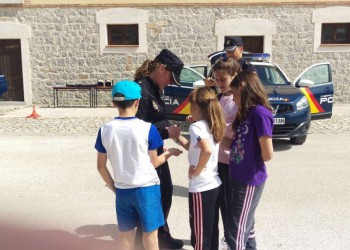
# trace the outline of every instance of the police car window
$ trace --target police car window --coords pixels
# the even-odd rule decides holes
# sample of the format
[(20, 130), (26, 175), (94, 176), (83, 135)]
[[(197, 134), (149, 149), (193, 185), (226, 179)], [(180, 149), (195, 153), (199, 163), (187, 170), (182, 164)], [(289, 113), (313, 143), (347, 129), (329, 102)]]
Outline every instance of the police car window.
[(317, 65), (311, 68), (304, 73), (300, 78), (300, 80), (303, 79), (311, 80), (316, 85), (322, 84), (330, 82), (329, 76), (329, 72), (328, 65), (322, 64), (324, 65)]
[(207, 67), (208, 66), (191, 66), (191, 70), (192, 69), (204, 76), (206, 75)]
[(180, 79), (181, 85), (184, 86), (193, 87), (193, 83), (198, 80), (203, 80), (203, 78), (194, 71), (190, 70), (186, 68), (183, 68), (181, 72)]
[(276, 85), (286, 85), (289, 83), (288, 82), (282, 73), (276, 67), (264, 65), (255, 65), (256, 70), (263, 85), (267, 86)]

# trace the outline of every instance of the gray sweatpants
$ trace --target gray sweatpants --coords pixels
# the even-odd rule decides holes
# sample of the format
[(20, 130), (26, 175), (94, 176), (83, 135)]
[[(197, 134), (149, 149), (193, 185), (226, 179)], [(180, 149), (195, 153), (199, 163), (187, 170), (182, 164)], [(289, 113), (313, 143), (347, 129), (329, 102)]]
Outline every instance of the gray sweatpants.
[(259, 186), (255, 186), (244, 184), (230, 178), (228, 182), (229, 182), (229, 188), (227, 204), (226, 227), (226, 240), (229, 250), (256, 250), (256, 246), (254, 226), (255, 220), (255, 211), (257, 207), (261, 197), (265, 182)]

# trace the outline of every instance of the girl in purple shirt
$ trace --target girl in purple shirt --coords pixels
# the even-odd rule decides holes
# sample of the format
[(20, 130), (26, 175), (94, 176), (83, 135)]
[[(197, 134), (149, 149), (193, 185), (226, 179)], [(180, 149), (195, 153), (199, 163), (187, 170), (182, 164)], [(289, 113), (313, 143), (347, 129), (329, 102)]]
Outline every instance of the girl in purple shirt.
[(254, 217), (255, 211), (261, 197), (265, 181), (267, 177), (265, 162), (271, 160), (273, 155), (272, 134), (273, 122), (272, 109), (270, 105), (264, 88), (255, 72), (247, 71), (242, 71), (233, 80), (230, 85), (238, 110), (236, 117), (232, 125), (234, 133), (233, 139), (226, 138), (224, 143), (230, 144), (229, 181), (229, 190), (227, 200), (228, 204), (228, 208), (226, 220), (226, 242), (230, 250), (256, 249), (254, 226), (255, 221)]

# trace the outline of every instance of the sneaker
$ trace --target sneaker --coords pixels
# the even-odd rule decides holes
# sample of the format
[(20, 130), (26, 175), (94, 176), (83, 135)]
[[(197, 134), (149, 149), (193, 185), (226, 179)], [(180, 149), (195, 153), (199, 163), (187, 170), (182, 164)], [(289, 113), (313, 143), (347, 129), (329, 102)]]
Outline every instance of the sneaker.
[(181, 240), (173, 238), (170, 236), (166, 237), (162, 237), (158, 239), (159, 243), (159, 248), (162, 249), (182, 249), (183, 245), (184, 247), (184, 242)]
[(227, 250), (228, 249), (227, 244), (225, 240), (225, 237), (224, 237), (220, 240), (219, 241), (219, 248), (217, 249), (222, 250)]

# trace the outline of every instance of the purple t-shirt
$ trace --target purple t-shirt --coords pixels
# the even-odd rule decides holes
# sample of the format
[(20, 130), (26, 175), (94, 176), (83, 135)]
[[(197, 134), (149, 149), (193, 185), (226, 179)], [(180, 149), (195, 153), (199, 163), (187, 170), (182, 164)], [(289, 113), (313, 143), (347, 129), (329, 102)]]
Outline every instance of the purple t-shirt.
[(230, 152), (230, 177), (240, 182), (250, 185), (261, 185), (267, 178), (266, 166), (261, 156), (261, 150), (259, 142), (259, 138), (265, 135), (266, 136), (272, 137), (273, 119), (271, 111), (260, 105), (251, 108), (247, 115), (247, 119), (239, 124), (232, 142)]

